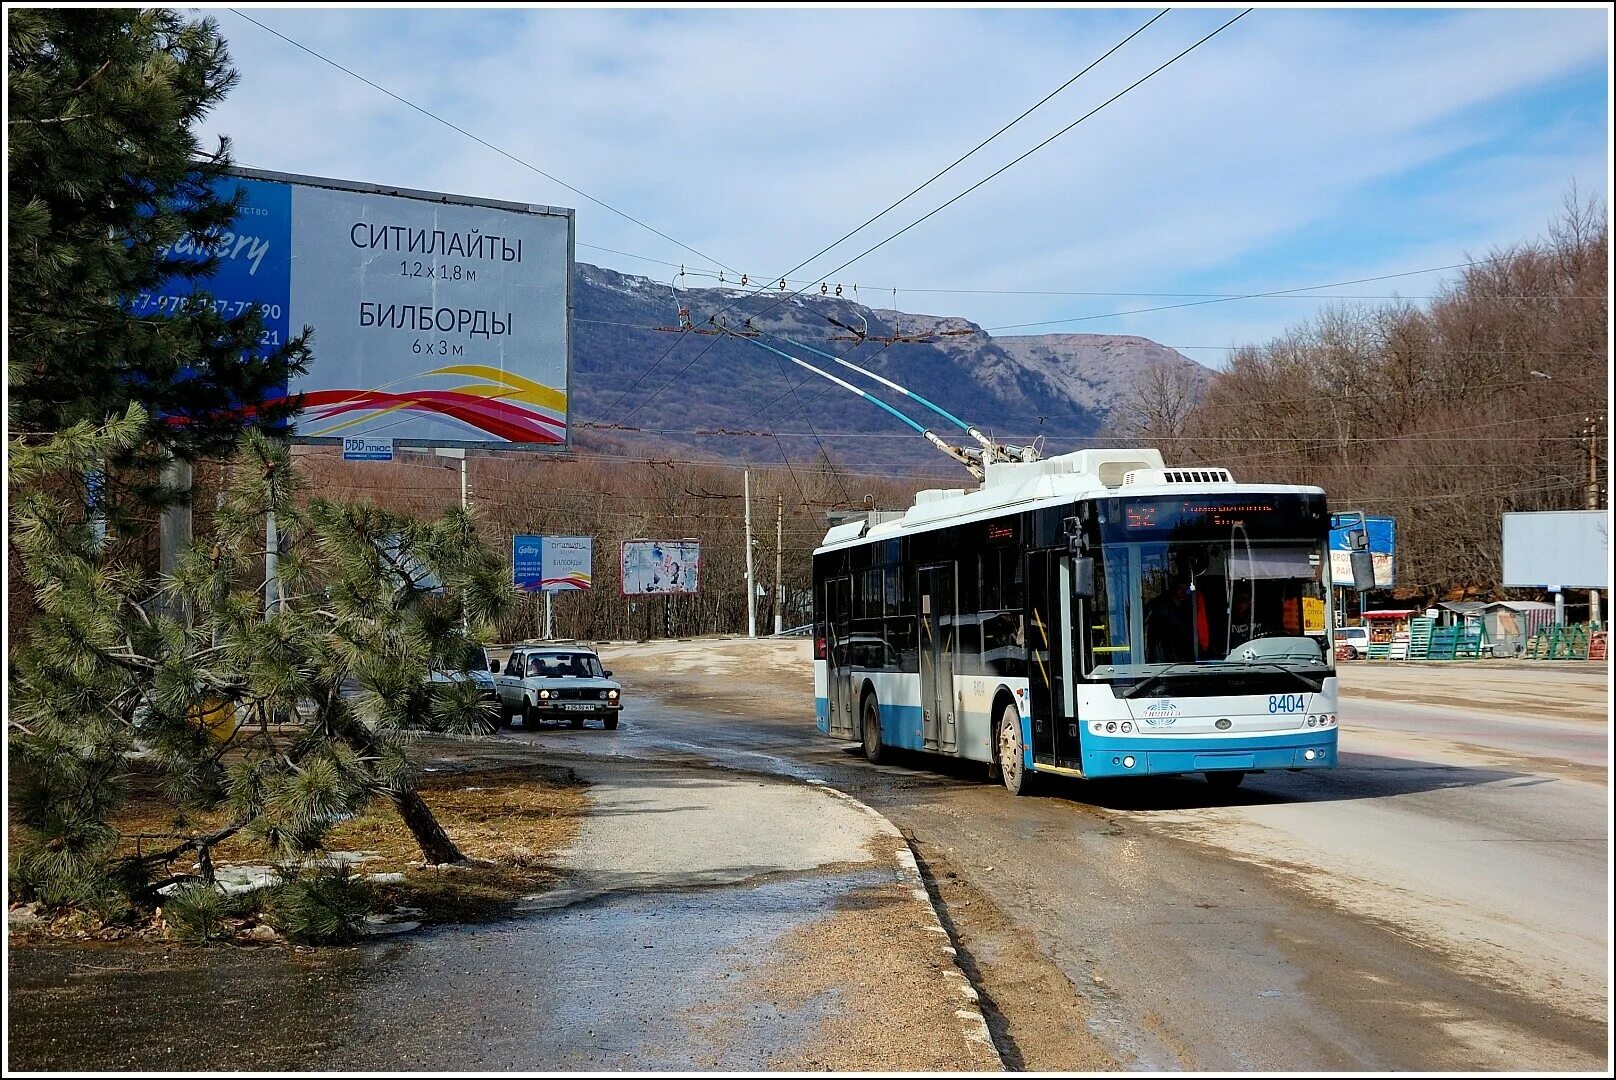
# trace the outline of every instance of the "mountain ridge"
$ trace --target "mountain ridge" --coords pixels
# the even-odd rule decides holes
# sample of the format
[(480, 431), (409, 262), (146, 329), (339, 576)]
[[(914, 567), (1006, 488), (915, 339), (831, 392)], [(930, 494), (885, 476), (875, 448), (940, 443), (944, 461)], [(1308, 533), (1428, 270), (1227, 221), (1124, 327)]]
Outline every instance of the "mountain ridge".
[[(657, 452), (677, 447), (704, 456), (764, 464), (813, 460), (825, 453), (841, 465), (930, 466), (944, 460), (921, 436), (884, 412), (758, 344), (828, 370), (952, 440), (953, 425), (897, 393), (802, 347), (820, 350), (888, 378), (997, 437), (1014, 441), (1043, 436), (1055, 448), (1096, 436), (1139, 374), (1155, 363), (1180, 364), (1204, 385), (1214, 372), (1170, 348), (1136, 335), (1100, 334), (992, 335), (967, 318), (869, 307), (845, 297), (759, 293), (738, 288), (673, 289), (666, 282), (579, 262), (574, 287), (574, 362), (571, 402), (576, 444), (586, 449), (640, 447)], [(735, 332), (753, 325), (763, 336), (748, 339), (716, 333), (711, 317)], [(680, 332), (680, 308), (688, 310), (691, 329)], [(848, 328), (867, 328), (862, 342)]]

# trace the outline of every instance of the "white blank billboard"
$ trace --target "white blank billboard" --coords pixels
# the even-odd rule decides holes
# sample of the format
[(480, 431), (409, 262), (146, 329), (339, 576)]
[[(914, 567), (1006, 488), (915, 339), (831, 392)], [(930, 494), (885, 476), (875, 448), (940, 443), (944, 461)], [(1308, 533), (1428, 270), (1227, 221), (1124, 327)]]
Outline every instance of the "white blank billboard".
[(667, 594), (674, 593), (692, 594), (699, 591), (700, 567), (700, 543), (696, 539), (679, 540), (632, 540), (622, 542), (620, 551), (621, 592), (625, 595)]
[(1609, 520), (1607, 511), (1571, 511), (1507, 513), (1503, 515), (1503, 586), (1511, 588), (1605, 589), (1609, 587)]

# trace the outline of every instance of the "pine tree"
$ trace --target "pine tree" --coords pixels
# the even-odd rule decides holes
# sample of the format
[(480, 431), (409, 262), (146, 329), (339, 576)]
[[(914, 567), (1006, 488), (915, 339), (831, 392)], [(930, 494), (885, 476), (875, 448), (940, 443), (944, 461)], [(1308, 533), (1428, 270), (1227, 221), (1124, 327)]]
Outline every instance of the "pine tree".
[[(172, 578), (155, 582), (121, 556), (116, 531), (100, 536), (80, 504), (50, 494), (82, 481), (87, 464), (124, 451), (144, 438), (148, 421), (137, 405), (121, 420), (98, 429), (83, 421), (34, 446), (14, 440), (10, 447), (14, 542), (42, 613), (11, 660), (9, 735), (22, 836), (15, 848), (14, 881), (49, 905), (114, 910), (123, 904), (152, 905), (162, 885), (211, 880), (213, 847), (242, 832), (263, 842), (296, 884), (298, 869), (317, 861), (328, 829), (380, 798), (391, 801), (431, 864), (462, 857), (417, 792), (406, 748), (414, 731), (492, 731), (493, 713), (472, 682), (431, 682), (433, 670), (454, 670), (514, 599), (502, 559), (479, 541), (471, 515), (456, 507), (435, 521), (418, 521), (369, 506), (308, 498), (284, 442), (249, 432), (231, 463), (211, 536), (196, 544)], [(219, 827), (177, 835), (167, 848), (119, 858), (109, 820), (137, 754), (179, 809), (211, 812)], [(263, 584), (265, 516), (271, 512), (279, 523), (281, 597), (266, 617)]]
[(237, 77), (215, 23), (168, 9), (22, 8), (8, 11), (8, 144), (9, 294), (8, 374), (12, 431), (58, 432), (82, 420), (101, 425), (138, 402), (148, 418), (184, 417), (184, 423), (149, 423), (145, 439), (119, 443), (124, 464), (144, 455), (173, 452), (188, 460), (225, 451), (243, 427), (274, 427), (296, 408), (291, 400), (256, 408), (307, 362), (307, 333), (272, 351), (259, 349), (262, 319), (255, 310), (228, 319), (204, 303), (137, 317), (130, 312), (131, 299), (168, 281), (168, 293), (198, 292), (201, 301), (219, 259), (178, 253), (175, 247), (204, 252), (232, 227), (239, 207), (217, 195), (212, 184), (231, 166), (227, 141), (204, 154), (192, 128), (229, 92)]

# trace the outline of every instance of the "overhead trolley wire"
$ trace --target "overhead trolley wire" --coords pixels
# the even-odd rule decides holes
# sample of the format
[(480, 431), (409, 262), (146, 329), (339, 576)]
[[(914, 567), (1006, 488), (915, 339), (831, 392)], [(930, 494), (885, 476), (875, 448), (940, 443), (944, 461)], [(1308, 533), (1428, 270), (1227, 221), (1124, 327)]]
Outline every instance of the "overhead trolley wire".
[(771, 277), (768, 281), (784, 280), (793, 273), (830, 251), (912, 198), (997, 139), (1101, 63), (1169, 12), (1171, 8), (1165, 8), (1052, 91), (939, 171), (881, 210), (781, 275)]
[[(820, 277), (828, 278), (884, 246), (994, 179), (1073, 129), (1177, 62), (1255, 10), (1247, 8), (1128, 86), (1039, 143), (937, 207)], [(768, 311), (803, 291), (799, 289), (792, 293), (781, 297), (763, 311)]]
[[(1241, 19), (1253, 9), (1248, 8), (1189, 46), (1147, 74), (1033, 147), (931, 211), (857, 255), (843, 263), (830, 273), (836, 273), (902, 235), (914, 227), (995, 178), (1051, 142), (1060, 137), (1175, 63)], [(781, 296), (760, 311), (753, 314), (753, 318), (772, 310), (804, 291), (800, 288), (792, 292)], [(1114, 47), (1099, 59), (1103, 59), (1145, 28), (1142, 26), (1117, 46)], [(713, 315), (714, 318), (734, 308), (739, 301), (738, 298)], [(652, 401), (662, 391), (659, 389), (637, 407), (636, 412)], [(698, 354), (681, 372), (687, 371), (708, 350), (704, 349), (702, 354)], [(748, 298), (754, 297), (763, 291), (762, 286), (754, 291)], [(1158, 15), (1144, 25), (1147, 26), (1161, 16)], [(680, 376), (676, 376), (675, 379), (664, 385), (663, 390)], [(824, 250), (828, 251), (837, 245), (833, 244)], [(1090, 69), (1095, 65), (1091, 64), (1085, 71)], [(799, 269), (804, 263), (793, 269)]]

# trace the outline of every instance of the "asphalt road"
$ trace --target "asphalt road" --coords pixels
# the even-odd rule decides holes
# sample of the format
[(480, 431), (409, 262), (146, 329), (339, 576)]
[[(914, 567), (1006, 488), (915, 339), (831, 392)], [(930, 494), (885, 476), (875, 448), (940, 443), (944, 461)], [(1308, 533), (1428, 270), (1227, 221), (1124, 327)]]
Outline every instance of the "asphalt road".
[(662, 660), (613, 657), (632, 692), (622, 731), (514, 734), (567, 750), (608, 754), (696, 756), (718, 764), (828, 781), (881, 809), (912, 837), (952, 922), (1008, 1063), (1029, 1068), (1073, 1067), (1066, 1047), (1083, 1040), (1101, 1048), (1118, 1068), (1233, 1070), (1597, 1070), (1608, 1066), (1608, 728), (1584, 716), (1534, 716), (1516, 704), (1494, 709), (1431, 705), (1446, 674), (1423, 679), (1418, 704), (1377, 698), (1344, 703), (1341, 767), (1328, 773), (1259, 775), (1230, 795), (1211, 790), (1198, 778), (1104, 783), (1061, 780), (1018, 800), (968, 767), (920, 759), (872, 768), (847, 747), (817, 737), (799, 690), (738, 696), (733, 681), (660, 675)]

